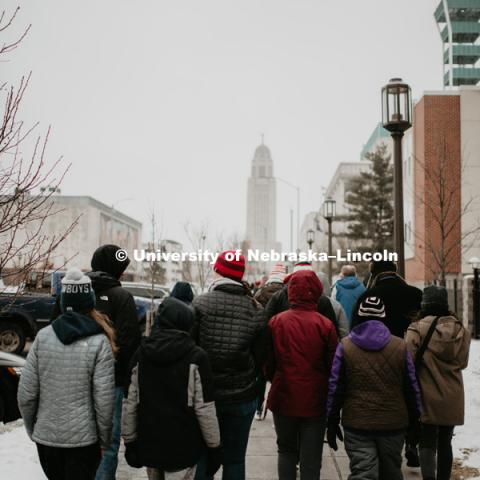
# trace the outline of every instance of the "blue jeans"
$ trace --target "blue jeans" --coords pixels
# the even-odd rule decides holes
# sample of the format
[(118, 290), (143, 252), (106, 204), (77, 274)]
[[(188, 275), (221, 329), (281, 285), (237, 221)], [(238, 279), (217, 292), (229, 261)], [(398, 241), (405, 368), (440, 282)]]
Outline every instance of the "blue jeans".
[[(245, 480), (245, 459), (251, 425), (253, 420), (257, 405), (257, 399), (239, 404), (217, 404), (216, 407), (224, 458), (222, 472), (222, 480)], [(213, 478), (206, 475), (206, 461), (204, 457), (198, 464), (195, 480), (212, 480)]]
[(115, 392), (115, 398), (113, 418), (112, 440), (108, 449), (104, 451), (103, 457), (96, 474), (95, 480), (115, 480), (118, 463), (118, 453), (120, 444), (121, 426), (121, 421), (122, 405), (124, 394), (124, 387), (116, 387)]

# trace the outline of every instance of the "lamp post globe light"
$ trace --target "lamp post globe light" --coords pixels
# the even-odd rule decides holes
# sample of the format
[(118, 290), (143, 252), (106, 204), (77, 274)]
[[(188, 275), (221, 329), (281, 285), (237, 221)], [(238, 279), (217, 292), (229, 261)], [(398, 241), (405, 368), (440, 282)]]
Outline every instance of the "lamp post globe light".
[(309, 250), (312, 250), (312, 247), (315, 240), (315, 234), (314, 230), (310, 229), (307, 232), (307, 243), (309, 246)]
[(473, 279), (472, 299), (473, 315), (473, 334), (474, 338), (480, 338), (480, 257), (473, 257), (469, 259), (468, 263), (472, 266), (474, 278)]
[(412, 125), (412, 103), (411, 88), (399, 78), (393, 78), (382, 89), (382, 123), (384, 128), (390, 132), (394, 143), (394, 247), (398, 257), (398, 272), (403, 278), (405, 275), (404, 236), (403, 195), (402, 152), (402, 140), (405, 131), (409, 129)]
[(335, 216), (336, 212), (336, 201), (328, 197), (324, 202), (323, 207), (323, 217), (327, 220), (328, 224), (328, 276), (330, 284), (331, 286), (332, 282), (333, 273), (332, 270), (332, 234), (332, 222)]

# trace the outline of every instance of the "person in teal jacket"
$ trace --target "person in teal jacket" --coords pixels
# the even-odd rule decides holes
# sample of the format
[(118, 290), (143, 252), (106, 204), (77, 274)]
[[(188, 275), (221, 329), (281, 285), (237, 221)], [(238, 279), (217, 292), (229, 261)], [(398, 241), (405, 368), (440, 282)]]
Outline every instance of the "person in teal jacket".
[(340, 303), (345, 311), (351, 327), (352, 313), (354, 307), (361, 294), (365, 291), (365, 287), (361, 281), (356, 277), (356, 267), (353, 265), (344, 265), (341, 270), (341, 277), (334, 285), (331, 296)]

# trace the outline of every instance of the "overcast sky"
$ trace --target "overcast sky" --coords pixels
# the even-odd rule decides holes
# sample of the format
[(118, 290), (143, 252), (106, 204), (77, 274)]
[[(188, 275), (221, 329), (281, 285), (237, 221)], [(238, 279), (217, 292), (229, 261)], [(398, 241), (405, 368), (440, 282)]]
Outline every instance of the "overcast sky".
[[(52, 125), (49, 159), (62, 155), (73, 165), (63, 185), (63, 194), (90, 195), (142, 221), (147, 235), (149, 212), (154, 204), (159, 217), (163, 216), (165, 236), (185, 241), (183, 223), (209, 220), (212, 237), (218, 232), (244, 234), (246, 223), (246, 192), (251, 160), (262, 133), (273, 155), (275, 174), (301, 187), (301, 215), (320, 207), (323, 186), (327, 185), (340, 161), (357, 161), (361, 149), (380, 118), (380, 88), (390, 77), (401, 76), (412, 85), (414, 96), (442, 87), (441, 44), (432, 14), (439, 0), (287, 0), (100, 0), (69, 2), (63, 0), (21, 1), (22, 9), (15, 25), (19, 29), (32, 22), (32, 30), (17, 51), (1, 64), (2, 78), (12, 81), (32, 69), (32, 82), (21, 113), (26, 122), (40, 121), (43, 128)], [(277, 188), (278, 204), (278, 236), (285, 247), (289, 245), (289, 209), (295, 207), (295, 191), (280, 183)], [(19, 2), (2, 0), (12, 11)]]

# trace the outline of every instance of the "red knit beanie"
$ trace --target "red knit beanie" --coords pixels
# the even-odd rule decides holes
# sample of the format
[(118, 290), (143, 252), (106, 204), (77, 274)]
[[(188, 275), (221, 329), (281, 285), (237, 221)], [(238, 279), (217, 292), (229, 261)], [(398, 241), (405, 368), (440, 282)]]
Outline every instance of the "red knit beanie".
[(215, 263), (214, 267), (214, 271), (223, 277), (229, 278), (236, 281), (240, 282), (242, 280), (245, 270), (245, 257), (235, 251), (228, 250), (221, 253), (218, 257)]

